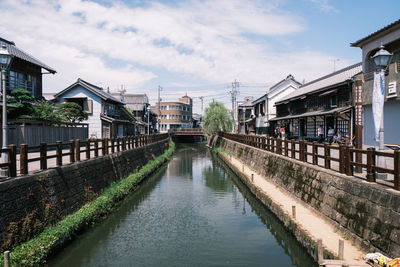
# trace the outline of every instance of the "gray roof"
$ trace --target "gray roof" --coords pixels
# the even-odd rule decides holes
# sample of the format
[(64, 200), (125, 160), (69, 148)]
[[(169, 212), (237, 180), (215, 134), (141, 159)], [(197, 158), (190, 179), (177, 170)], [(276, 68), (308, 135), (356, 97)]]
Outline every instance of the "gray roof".
[(254, 105), (253, 103), (254, 99), (253, 97), (250, 97), (246, 98), (244, 101), (237, 106), (241, 107), (253, 107)]
[(343, 83), (349, 80), (355, 75), (362, 71), (362, 62), (355, 64), (317, 79), (301, 86), (291, 94), (282, 99), (276, 103), (281, 103), (285, 101), (297, 99), (301, 96), (307, 95), (315, 92), (320, 91), (331, 88), (341, 83)]
[(55, 70), (27, 53), (16, 47), (14, 42), (6, 40), (2, 38), (0, 38), (0, 46), (1, 48), (4, 44), (9, 53), (15, 57), (20, 59), (31, 63), (37, 65), (53, 74), (57, 72)]
[[(135, 111), (139, 111), (144, 109), (143, 108), (149, 104), (147, 95), (145, 94), (123, 94), (123, 100), (122, 102), (126, 104), (126, 106)], [(111, 93), (111, 95), (119, 99), (121, 99), (121, 94), (119, 93)]]
[(55, 99), (79, 85), (96, 95), (100, 97), (102, 99), (108, 101), (117, 102), (115, 103), (123, 104), (120, 100), (114, 97), (108, 93), (103, 90), (103, 88), (97, 86), (87, 82), (79, 78), (76, 82), (65, 89), (54, 95)]
[(398, 27), (400, 24), (400, 19), (388, 25), (365, 37), (353, 43), (351, 43), (351, 46), (356, 47), (360, 47), (368, 41), (377, 37), (382, 33), (388, 32), (394, 28), (394, 27)]

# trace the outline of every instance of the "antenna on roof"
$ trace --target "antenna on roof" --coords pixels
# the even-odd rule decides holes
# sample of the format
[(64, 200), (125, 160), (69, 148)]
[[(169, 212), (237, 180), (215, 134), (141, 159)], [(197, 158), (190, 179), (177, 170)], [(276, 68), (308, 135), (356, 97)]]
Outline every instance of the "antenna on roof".
[(107, 93), (110, 93), (110, 90), (108, 85), (107, 89)]

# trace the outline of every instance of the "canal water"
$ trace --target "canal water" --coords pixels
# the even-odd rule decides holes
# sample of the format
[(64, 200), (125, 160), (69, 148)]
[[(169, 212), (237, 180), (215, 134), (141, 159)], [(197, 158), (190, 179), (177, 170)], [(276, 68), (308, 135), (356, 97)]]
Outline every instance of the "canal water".
[(170, 162), (142, 184), (139, 190), (123, 201), (119, 208), (100, 224), (80, 235), (70, 244), (49, 261), (49, 266), (257, 266), (289, 266), (312, 267), (317, 265), (271, 212), (264, 208), (235, 176), (202, 144), (177, 144), (176, 152)]

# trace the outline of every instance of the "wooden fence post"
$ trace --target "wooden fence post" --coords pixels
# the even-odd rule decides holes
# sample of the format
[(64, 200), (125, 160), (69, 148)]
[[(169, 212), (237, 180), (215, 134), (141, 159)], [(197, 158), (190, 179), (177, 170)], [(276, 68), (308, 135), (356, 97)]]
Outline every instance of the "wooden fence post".
[(90, 140), (88, 139), (86, 139), (85, 148), (86, 152), (85, 150), (86, 154), (86, 159), (90, 159)]
[(138, 137), (140, 136), (135, 136), (134, 140), (135, 146), (136, 149), (138, 146)]
[(315, 141), (313, 141), (312, 146), (312, 161), (313, 165), (317, 165), (318, 163), (318, 151), (317, 142)]
[(21, 175), (28, 174), (28, 145), (26, 144), (21, 144), (20, 147), (20, 173)]
[(109, 142), (108, 138), (104, 138), (103, 141), (103, 155), (107, 155), (109, 152)]
[(330, 169), (330, 145), (327, 143), (325, 143), (324, 146), (324, 166), (326, 169)]
[(282, 139), (280, 139), (279, 137), (275, 140), (277, 141), (276, 144), (276, 153), (280, 155), (282, 154)]
[(276, 146), (276, 139), (275, 138), (271, 138), (271, 152), (275, 152)]
[(346, 175), (351, 176), (353, 176), (353, 164), (352, 166), (350, 162), (353, 161), (353, 152), (350, 151), (351, 147), (346, 146), (345, 152), (346, 154), (345, 159), (346, 157)]
[(289, 140), (288, 139), (284, 139), (284, 151), (285, 149), (284, 154), (287, 158), (288, 156), (288, 146)]
[(14, 145), (10, 145), (8, 146), (9, 150), (8, 158), (9, 162), (8, 171), (8, 175), (9, 177), (13, 177), (17, 176), (16, 161), (16, 146)]
[(367, 181), (370, 182), (376, 182), (375, 171), (374, 172), (375, 162), (375, 148), (371, 147), (369, 148), (367, 148)]
[(394, 189), (400, 191), (400, 152), (399, 150), (395, 150), (394, 153)]
[(127, 148), (126, 143), (126, 138), (125, 135), (122, 139), (122, 149), (124, 152)]
[(304, 162), (305, 161), (304, 158), (307, 158), (303, 155), (305, 154), (304, 147), (304, 140), (300, 140), (302, 141), (299, 141), (299, 160)]
[(341, 144), (339, 146), (339, 172), (341, 173), (345, 173), (346, 171), (346, 163), (345, 146)]
[(113, 138), (111, 138), (110, 142), (111, 140), (111, 150), (112, 154), (115, 153), (115, 142), (114, 144), (115, 139)]
[(97, 138), (94, 142), (95, 150), (94, 149), (95, 155), (95, 157), (98, 157), (99, 155), (99, 150), (98, 152), (99, 148), (98, 145), (98, 141)]
[(291, 141), (291, 158), (294, 159), (295, 159), (295, 141), (293, 138)]
[(56, 144), (56, 165), (58, 166), (62, 166), (62, 143), (61, 141), (57, 141)]
[(43, 170), (47, 169), (47, 144), (45, 143), (41, 143), (40, 146), (40, 169)]
[(121, 151), (120, 150), (120, 138), (118, 137), (116, 138), (116, 142), (117, 152)]
[(81, 140), (77, 139), (75, 141), (75, 159), (76, 161), (80, 161), (80, 141)]
[(70, 163), (76, 162), (75, 161), (75, 155), (74, 144), (74, 140), (70, 140), (69, 143), (69, 153)]

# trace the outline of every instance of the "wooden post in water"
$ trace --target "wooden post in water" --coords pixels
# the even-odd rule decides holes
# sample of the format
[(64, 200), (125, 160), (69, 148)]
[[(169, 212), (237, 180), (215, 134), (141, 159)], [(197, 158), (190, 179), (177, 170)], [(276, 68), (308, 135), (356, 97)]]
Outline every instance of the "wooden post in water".
[(292, 216), (295, 221), (296, 219), (296, 206), (294, 205), (292, 205)]
[(251, 177), (252, 182), (254, 182), (254, 172), (253, 174), (252, 172)]

